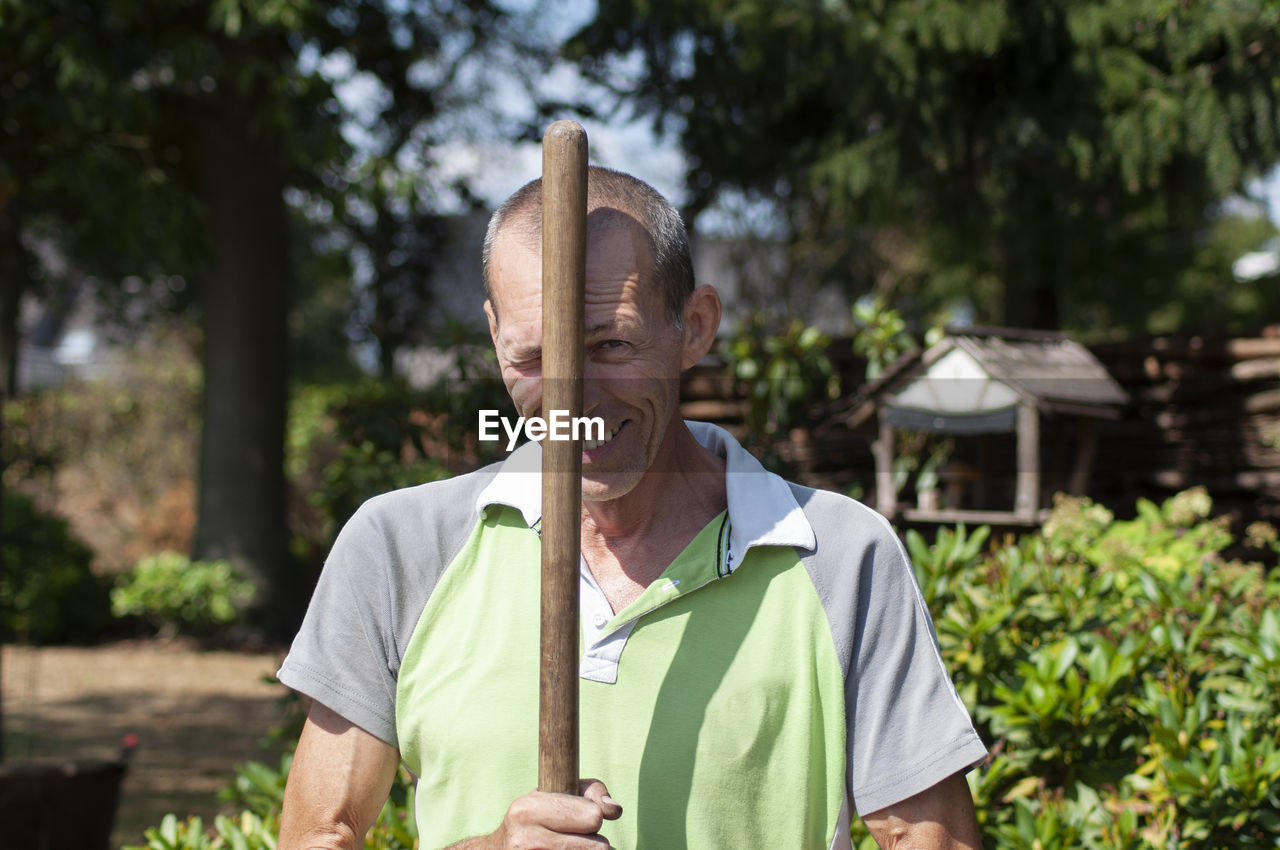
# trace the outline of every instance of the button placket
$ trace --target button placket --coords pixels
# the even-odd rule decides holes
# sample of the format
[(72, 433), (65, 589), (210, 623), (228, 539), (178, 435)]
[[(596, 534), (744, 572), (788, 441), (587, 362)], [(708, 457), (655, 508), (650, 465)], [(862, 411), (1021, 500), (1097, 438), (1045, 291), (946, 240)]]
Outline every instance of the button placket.
[(580, 559), (580, 614), (584, 636), (584, 642), (588, 653), (597, 645), (603, 636), (603, 630), (612, 617), (612, 609), (602, 591), (595, 581), (586, 564), (585, 559)]

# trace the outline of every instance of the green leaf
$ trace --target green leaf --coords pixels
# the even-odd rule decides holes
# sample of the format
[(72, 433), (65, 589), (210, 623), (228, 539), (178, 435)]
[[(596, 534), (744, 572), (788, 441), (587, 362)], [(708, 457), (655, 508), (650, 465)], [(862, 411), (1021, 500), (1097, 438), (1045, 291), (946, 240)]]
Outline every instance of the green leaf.
[(159, 831), (162, 839), (166, 842), (169, 847), (176, 847), (178, 838), (178, 826), (177, 817), (171, 813), (165, 815), (161, 822)]
[(1079, 653), (1079, 645), (1075, 640), (1068, 638), (1062, 641), (1051, 650), (1051, 656), (1053, 658), (1052, 677), (1060, 680), (1072, 666)]

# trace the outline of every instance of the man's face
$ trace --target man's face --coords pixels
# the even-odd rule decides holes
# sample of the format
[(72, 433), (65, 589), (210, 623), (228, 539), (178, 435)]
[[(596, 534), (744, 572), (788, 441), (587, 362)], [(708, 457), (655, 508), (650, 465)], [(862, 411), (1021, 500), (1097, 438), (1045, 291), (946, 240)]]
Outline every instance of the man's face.
[[(634, 219), (613, 211), (597, 210), (611, 217), (611, 226), (589, 230), (586, 264), (584, 416), (604, 419), (605, 443), (583, 448), (583, 498), (594, 502), (615, 499), (631, 491), (649, 470), (678, 411), (678, 390), (685, 336), (667, 321), (661, 296), (650, 280), (652, 263), (645, 233)], [(542, 331), (540, 250), (525, 238), (507, 233), (498, 238), (491, 256), (492, 301), (486, 308), (503, 380), (521, 416), (541, 415)]]

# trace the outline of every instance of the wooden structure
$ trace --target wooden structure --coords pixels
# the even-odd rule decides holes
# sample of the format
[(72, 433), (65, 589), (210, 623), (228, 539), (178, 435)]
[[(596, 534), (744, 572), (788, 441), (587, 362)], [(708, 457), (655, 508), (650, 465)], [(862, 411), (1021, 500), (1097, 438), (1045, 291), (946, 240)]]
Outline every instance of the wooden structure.
[(1238, 530), (1259, 519), (1280, 524), (1280, 325), (1274, 325), (1252, 338), (1180, 335), (1104, 343), (1090, 348), (1131, 397), (1130, 416), (1105, 426), (1089, 495), (1109, 505), (1131, 503), (1135, 492), (1156, 500), (1196, 484), (1206, 486), (1214, 499), (1215, 513), (1231, 514)]
[[(918, 349), (905, 355), (856, 395), (842, 419), (852, 430), (875, 419), (879, 431), (874, 443), (876, 509), (884, 515), (908, 520), (1029, 525), (1039, 522), (1046, 511), (1042, 451), (1050, 447), (1056, 455), (1064, 435), (1074, 435), (1074, 459), (1066, 480), (1055, 485), (1078, 495), (1085, 490), (1097, 447), (1095, 421), (1100, 418), (1117, 419), (1128, 397), (1093, 354), (1065, 334), (992, 328), (949, 329), (944, 339), (926, 350)], [(901, 509), (894, 479), (895, 434), (898, 430), (950, 435), (959, 443), (978, 437), (977, 463), (951, 463), (938, 470), (939, 480), (946, 485), (947, 501), (941, 504), (934, 489), (917, 493), (918, 507)], [(1010, 466), (983, 436), (1015, 434), (1012, 507), (993, 506), (986, 496), (1000, 469)], [(965, 507), (965, 490), (971, 488), (984, 494), (976, 508)], [(1054, 424), (1071, 420), (1071, 428), (1056, 428), (1053, 436), (1043, 433), (1046, 422)]]

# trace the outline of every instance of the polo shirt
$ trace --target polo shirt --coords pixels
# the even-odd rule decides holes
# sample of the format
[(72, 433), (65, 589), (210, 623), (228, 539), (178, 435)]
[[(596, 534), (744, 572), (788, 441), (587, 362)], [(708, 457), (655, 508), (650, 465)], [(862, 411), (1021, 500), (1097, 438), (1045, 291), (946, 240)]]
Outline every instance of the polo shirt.
[[(870, 813), (907, 798), (980, 761), (986, 753), (939, 657), (934, 630), (903, 548), (885, 519), (851, 499), (786, 482), (765, 470), (723, 428), (687, 422), (699, 442), (725, 459), (727, 511), (711, 521), (635, 602), (615, 614), (585, 564), (581, 564), (580, 774), (602, 779), (624, 814), (600, 830), (616, 848), (847, 847), (850, 812)], [(495, 829), (512, 799), (536, 787), (541, 483), (539, 445), (531, 442), (485, 470), (380, 496), (365, 503), (339, 535), (279, 679), (395, 747), (418, 780), (416, 814), (422, 848), (442, 846)]]

